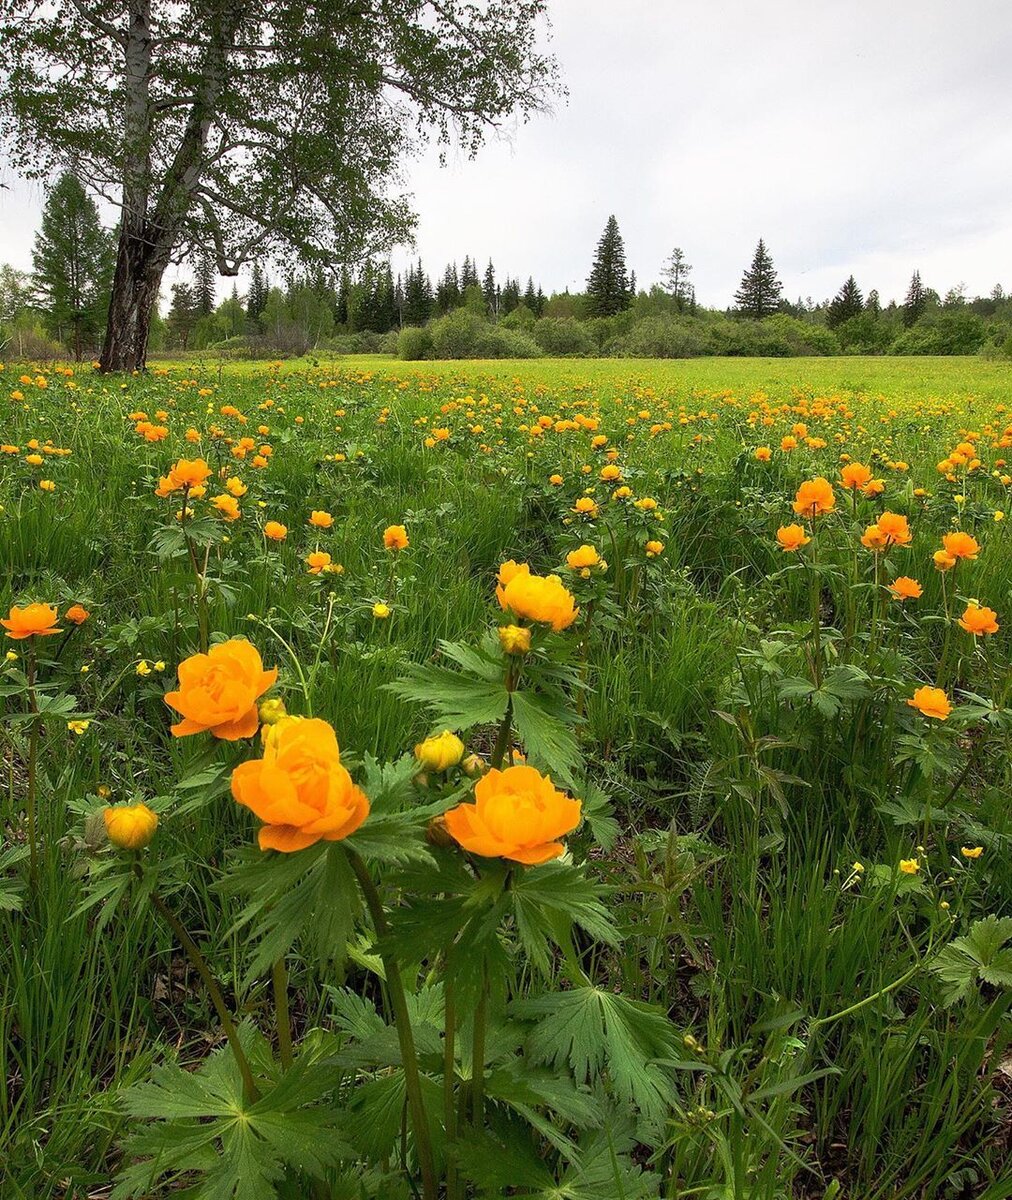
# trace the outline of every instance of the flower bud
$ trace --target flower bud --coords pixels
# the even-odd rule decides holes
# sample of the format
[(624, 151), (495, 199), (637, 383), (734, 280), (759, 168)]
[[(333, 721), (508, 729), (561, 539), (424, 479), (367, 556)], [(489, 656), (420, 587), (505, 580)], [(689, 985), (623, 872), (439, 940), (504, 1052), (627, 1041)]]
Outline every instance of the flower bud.
[(487, 769), (487, 764), (483, 758), (477, 754), (471, 754), (462, 761), (461, 766), (463, 773), (470, 778), (476, 778), (482, 775)]
[(498, 632), (501, 646), (504, 652), (511, 655), (523, 655), (529, 652), (531, 644), (531, 633), (530, 629), (515, 625), (508, 625), (499, 628)]
[(440, 734), (426, 739), (415, 746), (415, 755), (422, 767), (430, 771), (440, 772), (448, 770), (459, 763), (463, 757), (465, 748), (462, 740), (450, 731), (446, 730)]
[(109, 806), (104, 809), (103, 814), (107, 836), (110, 842), (120, 849), (137, 850), (147, 846), (151, 841), (158, 823), (158, 816), (142, 802), (131, 805)]
[(429, 844), (440, 847), (448, 847), (455, 844), (447, 828), (445, 817), (441, 815), (431, 819), (426, 830), (426, 840)]
[(272, 725), (288, 714), (284, 702), (281, 698), (270, 698), (262, 702), (259, 707), (260, 720), (263, 725)]

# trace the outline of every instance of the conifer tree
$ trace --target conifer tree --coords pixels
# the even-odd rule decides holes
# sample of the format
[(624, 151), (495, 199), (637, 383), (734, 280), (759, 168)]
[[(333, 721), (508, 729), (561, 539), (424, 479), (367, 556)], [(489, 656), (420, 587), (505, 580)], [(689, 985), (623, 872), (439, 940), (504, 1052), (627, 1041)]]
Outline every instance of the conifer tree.
[(687, 307), (690, 293), (690, 286), (688, 278), (693, 269), (686, 259), (684, 252), (680, 247), (675, 247), (661, 271), (661, 278), (675, 302), (676, 309), (681, 312)]
[(829, 305), (826, 312), (826, 322), (829, 328), (836, 328), (851, 318), (857, 316), (863, 311), (864, 303), (862, 294), (852, 273)]
[(205, 248), (198, 255), (194, 268), (194, 277), (193, 296), (200, 316), (209, 316), (214, 312), (216, 304), (216, 286), (217, 270), (212, 253)]
[(479, 284), (479, 280), (475, 263), (469, 256), (465, 256), (461, 272), (460, 283), (461, 292), (465, 292), (468, 288)]
[(247, 299), (246, 314), (250, 322), (254, 324), (258, 323), (266, 305), (269, 288), (269, 282), (264, 271), (259, 262), (254, 262)]
[(442, 279), (436, 290), (436, 310), (442, 315), (450, 312), (459, 306), (461, 298), (461, 291), (456, 264), (447, 264)]
[(537, 294), (535, 290), (532, 277), (529, 276), (523, 298), (524, 305), (532, 312), (537, 312)]
[(750, 267), (744, 274), (739, 288), (735, 296), (735, 303), (739, 315), (756, 319), (762, 319), (775, 313), (780, 307), (782, 296), (782, 285), (778, 278), (771, 258), (762, 239), (760, 238)]
[(181, 350), (186, 351), (190, 335), (200, 315), (193, 289), (186, 283), (173, 284), (171, 291), (172, 298), (167, 320), (170, 337)]
[(914, 325), (925, 309), (927, 302), (927, 297), (921, 279), (919, 271), (915, 270), (913, 274), (903, 306), (903, 322), (906, 327)]
[(610, 215), (600, 238), (586, 288), (588, 313), (593, 316), (611, 316), (629, 307), (632, 298), (630, 283), (626, 268), (624, 245), (615, 216)]
[(69, 343), (77, 360), (81, 358), (84, 345), (97, 341), (108, 306), (114, 260), (112, 237), (101, 226), (96, 205), (73, 174), (66, 171), (48, 193), (33, 251), (34, 289), (50, 333)]
[(493, 263), (490, 259), (483, 277), (482, 289), (488, 314), (494, 319), (498, 317), (498, 291), (496, 285)]
[(521, 292), (519, 280), (508, 278), (502, 289), (499, 305), (499, 314), (503, 316), (507, 315), (519, 306), (521, 299)]
[(419, 259), (416, 267), (409, 268), (405, 283), (404, 322), (409, 325), (422, 325), (431, 318), (434, 301), (431, 283)]

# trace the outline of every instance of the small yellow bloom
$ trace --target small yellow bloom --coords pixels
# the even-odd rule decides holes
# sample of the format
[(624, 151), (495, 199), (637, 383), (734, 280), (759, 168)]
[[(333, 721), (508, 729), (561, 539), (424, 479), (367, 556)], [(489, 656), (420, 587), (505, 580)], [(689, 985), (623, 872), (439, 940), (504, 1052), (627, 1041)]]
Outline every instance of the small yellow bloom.
[(962, 846), (960, 853), (965, 859), (972, 860), (980, 858), (983, 853), (983, 846), (970, 847)]
[(899, 863), (899, 868), (902, 873), (909, 875), (914, 875), (920, 872), (920, 864), (918, 859), (901, 859)]
[(372, 608), (372, 615), (379, 620), (384, 620), (390, 617), (391, 613), (390, 607), (386, 604), (382, 602), (376, 602)]
[(281, 698), (269, 698), (261, 703), (259, 707), (260, 720), (264, 726), (272, 725), (288, 714), (284, 702)]
[(138, 662), (134, 672), (139, 676), (146, 677), (152, 673), (152, 667), (144, 658)]
[(66, 722), (68, 730), (79, 736), (83, 735), (89, 727), (91, 721), (84, 719), (77, 719)]
[(531, 644), (531, 633), (530, 629), (515, 625), (508, 625), (499, 628), (498, 633), (501, 646), (504, 652), (511, 655), (523, 655), (529, 652)]
[(416, 758), (423, 768), (430, 771), (443, 772), (458, 764), (463, 757), (465, 747), (461, 739), (449, 730), (444, 730), (441, 734), (432, 736), (417, 744), (414, 751)]

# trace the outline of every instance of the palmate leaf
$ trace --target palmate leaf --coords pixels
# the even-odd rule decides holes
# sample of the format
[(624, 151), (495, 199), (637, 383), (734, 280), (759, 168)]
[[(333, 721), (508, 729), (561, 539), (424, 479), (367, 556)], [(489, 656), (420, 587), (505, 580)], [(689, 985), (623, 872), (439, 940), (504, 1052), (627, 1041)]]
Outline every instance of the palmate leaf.
[(259, 975), (286, 952), (300, 935), (307, 937), (317, 962), (342, 962), (360, 900), (345, 850), (340, 843), (321, 842), (302, 851), (281, 855), (264, 855), (257, 851), (241, 851), (237, 856), (239, 866), (217, 885), (226, 894), (247, 894), (250, 898), (229, 933), (245, 930), (258, 945), (248, 966), (247, 980)]
[(1012, 949), (1005, 946), (1012, 938), (1012, 917), (999, 918), (993, 914), (972, 924), (968, 934), (955, 939), (942, 950), (930, 968), (942, 980), (944, 988), (944, 1003), (948, 1006), (978, 994), (981, 983), (1003, 988), (1012, 988)]
[(517, 1001), (511, 1006), (511, 1015), (535, 1022), (527, 1040), (527, 1052), (532, 1059), (560, 1067), (567, 1063), (578, 1083), (592, 1083), (605, 1072), (620, 1103), (638, 1108), (650, 1119), (662, 1119), (669, 1105), (673, 1085), (656, 1063), (671, 1052), (675, 1041), (674, 1029), (665, 1015), (653, 1006), (585, 985), (563, 992)]
[(454, 730), (468, 729), (476, 725), (497, 723), (501, 721), (506, 709), (508, 694), (503, 680), (492, 681), (471, 678), (465, 674), (430, 664), (408, 664), (401, 679), (382, 686), (402, 699), (423, 703), (433, 714), (438, 724)]
[(580, 758), (576, 736), (568, 722), (570, 715), (565, 704), (546, 695), (530, 692), (518, 691), (513, 694), (513, 722), (527, 757), (533, 765), (544, 769), (563, 785), (572, 786), (575, 771)]
[[(123, 1093), (123, 1106), (131, 1116), (153, 1122), (129, 1138), (124, 1149), (135, 1160), (122, 1171), (112, 1195), (117, 1200), (148, 1194), (161, 1184), (170, 1189), (176, 1181), (194, 1171), (203, 1177), (187, 1194), (202, 1200), (274, 1200), (276, 1184), (294, 1170), (320, 1179), (328, 1168), (353, 1155), (353, 1149), (339, 1137), (335, 1110), (329, 1106), (313, 1108), (334, 1089), (334, 1071), (309, 1056), (298, 1059), (277, 1085), (254, 1103), (246, 1101), (241, 1078), (229, 1048), (216, 1051), (193, 1073), (172, 1065), (156, 1068), (151, 1082), (136, 1085)], [(240, 1034), (248, 1055), (265, 1048), (262, 1037), (244, 1026)]]
[(619, 945), (619, 934), (602, 899), (602, 888), (588, 879), (582, 871), (570, 864), (552, 862), (535, 869), (518, 874), (509, 892), (521, 942), (531, 961), (547, 976), (551, 971), (546, 936), (558, 942), (560, 932), (558, 922), (562, 920), (567, 931), (572, 924), (580, 925), (591, 937), (613, 946)]

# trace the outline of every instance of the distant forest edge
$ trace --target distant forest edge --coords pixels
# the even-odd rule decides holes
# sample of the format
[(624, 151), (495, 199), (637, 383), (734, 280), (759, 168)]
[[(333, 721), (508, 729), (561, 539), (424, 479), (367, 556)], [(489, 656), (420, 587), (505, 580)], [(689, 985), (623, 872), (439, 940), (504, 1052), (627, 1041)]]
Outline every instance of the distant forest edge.
[[(313, 352), (394, 354), (403, 359), (579, 357), (683, 358), (702, 356), (778, 357), (846, 354), (969, 355), (1012, 359), (1012, 299), (998, 283), (987, 297), (968, 298), (960, 285), (941, 295), (913, 273), (905, 299), (883, 304), (874, 288), (865, 294), (852, 274), (832, 299), (787, 301), (770, 252), (761, 239), (730, 307), (722, 311), (697, 304), (688, 255), (676, 246), (649, 288), (638, 288), (635, 271), (628, 271), (619, 223), (611, 216), (597, 245), (584, 291), (547, 294), (532, 278), (499, 277), (491, 260), (483, 269), (469, 254), (446, 267), (435, 283), (420, 260), (396, 276), (389, 261), (369, 261), (354, 269), (291, 272), (283, 281), (271, 281), (266, 264), (254, 263), (245, 295), (234, 284), (228, 297), (217, 302), (215, 258), (208, 250), (191, 261), (192, 281), (172, 285), (167, 310), (153, 318), (149, 348), (156, 354), (199, 352), (243, 359), (286, 357)], [(66, 173), (50, 188), (34, 247), (31, 273), (0, 264), (0, 357), (39, 360), (94, 357), (102, 343), (115, 259), (116, 232), (103, 228), (94, 202), (74, 175)]]

